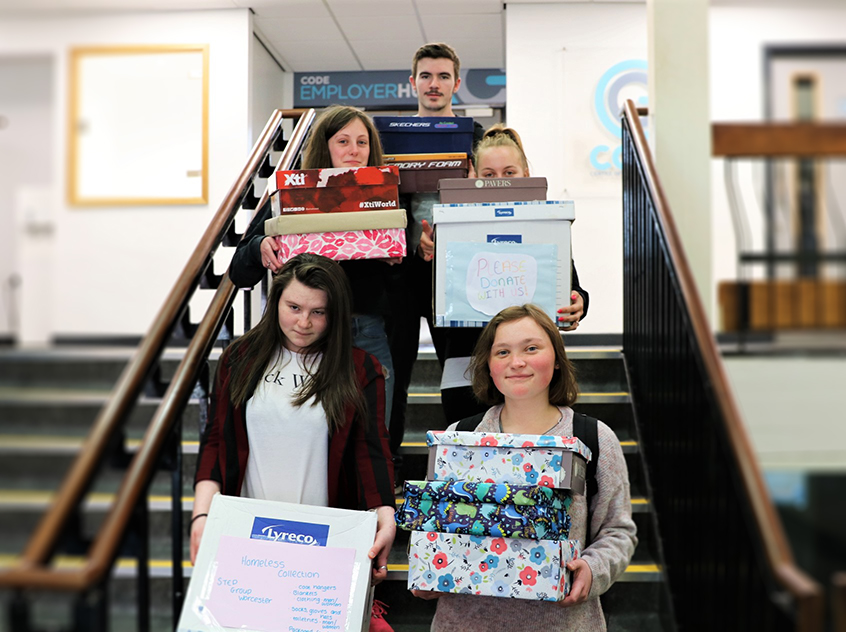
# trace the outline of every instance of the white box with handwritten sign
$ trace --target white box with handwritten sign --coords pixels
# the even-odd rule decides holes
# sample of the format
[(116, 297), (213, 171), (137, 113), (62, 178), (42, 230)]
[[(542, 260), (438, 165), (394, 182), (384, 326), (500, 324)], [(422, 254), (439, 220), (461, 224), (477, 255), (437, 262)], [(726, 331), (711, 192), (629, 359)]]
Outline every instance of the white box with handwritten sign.
[(570, 305), (571, 269), (571, 224), (575, 217), (573, 201), (532, 201), (470, 204), (435, 204), (433, 211), (435, 228), (435, 325), (442, 327), (482, 327), (503, 308), (528, 303), (538, 304), (555, 322), (559, 306)]
[(369, 628), (371, 562), (367, 556), (376, 532), (376, 513), (371, 513), (218, 495), (213, 500), (177, 629), (181, 632), (206, 632), (233, 629), (259, 632), (332, 630), (354, 632)]

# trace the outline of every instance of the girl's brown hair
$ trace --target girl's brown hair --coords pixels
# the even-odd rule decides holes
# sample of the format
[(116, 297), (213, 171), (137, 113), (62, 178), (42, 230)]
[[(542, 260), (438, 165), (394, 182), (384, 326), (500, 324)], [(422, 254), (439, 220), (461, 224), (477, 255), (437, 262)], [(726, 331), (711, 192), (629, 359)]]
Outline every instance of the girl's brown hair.
[[(356, 380), (352, 352), (351, 315), (351, 292), (348, 280), (338, 263), (320, 255), (305, 253), (291, 258), (275, 275), (267, 298), (266, 309), (259, 323), (230, 346), (230, 398), (233, 406), (243, 406), (252, 395), (254, 387), (262, 377), (271, 361), (284, 346), (285, 338), (279, 324), (279, 302), (284, 289), (295, 279), (307, 287), (324, 291), (327, 297), (327, 330), (321, 338), (302, 352), (306, 355), (304, 367), (310, 378), (294, 400), (293, 405), (299, 407), (314, 396), (314, 403), (323, 405), (331, 433), (344, 425), (347, 406), (353, 405), (364, 419), (365, 413), (365, 402)], [(319, 367), (313, 369), (319, 353), (323, 355)]]
[(477, 173), (479, 172), (479, 160), (482, 153), (488, 149), (495, 147), (514, 147), (517, 151), (523, 168), (527, 175), (529, 174), (529, 167), (527, 159), (520, 136), (513, 128), (507, 127), (501, 123), (497, 123), (487, 130), (476, 147), (473, 157), (474, 167)]
[(328, 145), (329, 139), (357, 118), (365, 125), (369, 138), (369, 155), (367, 166), (383, 166), (383, 151), (379, 135), (371, 120), (367, 115), (353, 107), (347, 106), (333, 105), (326, 109), (318, 118), (309, 137), (303, 156), (302, 169), (320, 169), (333, 167)]
[(556, 366), (549, 387), (549, 403), (558, 406), (571, 406), (577, 400), (578, 390), (574, 368), (567, 357), (561, 334), (547, 314), (533, 303), (520, 306), (514, 306), (503, 309), (486, 325), (474, 349), (468, 371), (470, 375), (474, 395), (482, 404), (495, 405), (504, 402), (504, 396), (496, 387), (490, 374), (489, 363), (490, 352), (493, 346), (497, 329), (500, 324), (527, 318), (534, 320), (548, 336), (554, 350)]

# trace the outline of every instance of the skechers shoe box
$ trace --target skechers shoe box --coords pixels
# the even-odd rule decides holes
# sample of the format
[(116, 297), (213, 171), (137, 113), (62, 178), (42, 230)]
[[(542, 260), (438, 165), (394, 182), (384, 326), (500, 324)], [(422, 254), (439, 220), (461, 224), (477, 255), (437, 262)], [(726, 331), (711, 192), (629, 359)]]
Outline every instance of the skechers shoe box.
[(375, 116), (372, 121), (379, 132), (385, 154), (417, 154), (462, 152), (468, 156), (472, 154), (474, 123), (472, 117), (417, 117)]

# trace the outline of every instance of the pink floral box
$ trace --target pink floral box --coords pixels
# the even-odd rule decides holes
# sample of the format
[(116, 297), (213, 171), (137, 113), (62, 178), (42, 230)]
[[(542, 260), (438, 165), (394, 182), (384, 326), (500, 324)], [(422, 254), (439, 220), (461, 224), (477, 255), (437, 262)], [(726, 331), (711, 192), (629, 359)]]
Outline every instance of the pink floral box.
[(586, 463), (591, 457), (589, 448), (577, 438), (548, 435), (539, 435), (450, 431), (443, 432), (429, 431), (427, 437), (429, 452), (427, 479), (433, 481), (457, 481), (506, 483), (516, 485), (536, 485), (569, 490), (573, 493), (584, 494), (585, 485)]
[(568, 562), (579, 557), (580, 547), (577, 540), (547, 540), (512, 539), (445, 533), (413, 531), (410, 535), (408, 589), (536, 600), (561, 601), (570, 591), (571, 573), (565, 568)]
[(322, 255), (334, 260), (348, 260), (405, 257), (406, 251), (405, 228), (389, 228), (387, 229), (376, 229), (283, 235), (274, 236), (280, 249), (278, 253), (280, 260), (285, 261), (299, 254), (307, 252)]

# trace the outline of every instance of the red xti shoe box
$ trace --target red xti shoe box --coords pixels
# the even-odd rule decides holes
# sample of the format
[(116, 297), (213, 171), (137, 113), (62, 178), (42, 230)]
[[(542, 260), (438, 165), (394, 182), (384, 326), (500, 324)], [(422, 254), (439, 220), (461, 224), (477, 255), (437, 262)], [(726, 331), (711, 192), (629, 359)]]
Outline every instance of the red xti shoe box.
[(398, 208), (398, 194), (399, 172), (396, 166), (337, 168), (280, 171), (276, 172), (276, 190), (271, 197), (272, 214), (276, 216), (287, 213), (317, 213), (384, 210)]

